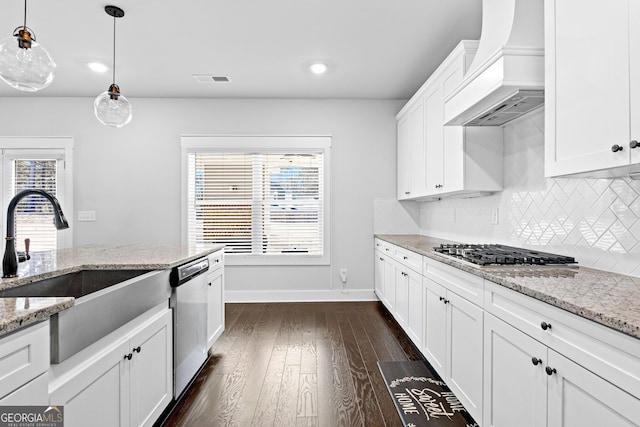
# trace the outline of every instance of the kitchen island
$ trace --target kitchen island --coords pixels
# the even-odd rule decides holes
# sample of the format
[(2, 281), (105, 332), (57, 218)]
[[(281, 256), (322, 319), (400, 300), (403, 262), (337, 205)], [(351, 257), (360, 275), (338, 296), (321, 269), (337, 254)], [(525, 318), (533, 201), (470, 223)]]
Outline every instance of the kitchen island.
[[(4, 290), (49, 278), (83, 270), (109, 269), (146, 270), (165, 270), (190, 261), (202, 256), (208, 255), (223, 248), (223, 245), (207, 245), (197, 246), (162, 244), (138, 245), (90, 245), (31, 254), (31, 259), (18, 265), (18, 278), (0, 278), (0, 297)], [(1, 298), (0, 303), (0, 336), (18, 328), (47, 319), (49, 316), (74, 306), (74, 298)]]

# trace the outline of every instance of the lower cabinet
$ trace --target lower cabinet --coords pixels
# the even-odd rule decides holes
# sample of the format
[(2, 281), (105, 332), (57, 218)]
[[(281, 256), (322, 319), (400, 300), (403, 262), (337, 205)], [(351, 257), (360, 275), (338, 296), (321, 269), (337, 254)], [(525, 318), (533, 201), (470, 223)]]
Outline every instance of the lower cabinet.
[(225, 290), (224, 283), (224, 251), (219, 251), (209, 255), (210, 265), (210, 271), (208, 274), (208, 284), (209, 288), (208, 293), (207, 333), (208, 341), (208, 348), (211, 348), (215, 341), (220, 337), (224, 330), (225, 322), (225, 314), (224, 310), (225, 304), (224, 294)]
[(91, 356), (68, 359), (71, 368), (65, 371), (63, 366), (49, 389), (49, 401), (51, 405), (64, 405), (66, 427), (102, 426), (152, 426), (172, 399), (173, 368), (172, 347), (172, 315), (170, 309), (163, 309), (121, 338), (100, 350), (94, 347)]
[(484, 391), (485, 397), (483, 427), (515, 427), (534, 427), (635, 426), (640, 425), (640, 400), (551, 349), (524, 333), (487, 313), (485, 320), (484, 342), (485, 346)]
[(480, 421), (482, 414), (483, 388), (483, 359), (482, 355), (483, 341), (483, 310), (427, 277), (425, 277), (425, 294), (424, 299), (425, 313), (425, 333), (423, 353), (429, 362), (448, 385), (473, 418)]
[(0, 338), (0, 405), (44, 405), (48, 404), (47, 393), (47, 371), (49, 367), (50, 352), (49, 335), (49, 322), (45, 321), (25, 327)]

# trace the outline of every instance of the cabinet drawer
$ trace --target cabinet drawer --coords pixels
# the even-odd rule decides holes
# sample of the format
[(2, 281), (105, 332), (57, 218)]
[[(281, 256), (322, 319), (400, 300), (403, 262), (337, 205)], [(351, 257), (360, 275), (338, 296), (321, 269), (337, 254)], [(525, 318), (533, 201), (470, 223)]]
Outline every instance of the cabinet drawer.
[(411, 269), (419, 274), (422, 274), (422, 256), (416, 253), (399, 247), (395, 247), (393, 257), (402, 265)]
[(482, 308), (484, 297), (483, 291), (484, 287), (484, 280), (480, 277), (476, 276), (427, 257), (424, 257), (423, 268), (423, 274), (427, 277), (446, 288)]
[(375, 250), (379, 251), (389, 256), (393, 256), (393, 251), (392, 249), (394, 245), (391, 244), (385, 241), (376, 238), (375, 241)]
[(48, 370), (50, 356), (49, 347), (49, 321), (31, 326), (0, 339), (0, 399)]
[(224, 262), (224, 250), (220, 250), (211, 254), (208, 256), (209, 262), (209, 272), (212, 272), (217, 270), (223, 266)]
[(485, 310), (546, 345), (561, 354), (611, 382), (636, 397), (640, 397), (640, 340), (522, 294), (497, 284), (487, 281), (485, 285)]

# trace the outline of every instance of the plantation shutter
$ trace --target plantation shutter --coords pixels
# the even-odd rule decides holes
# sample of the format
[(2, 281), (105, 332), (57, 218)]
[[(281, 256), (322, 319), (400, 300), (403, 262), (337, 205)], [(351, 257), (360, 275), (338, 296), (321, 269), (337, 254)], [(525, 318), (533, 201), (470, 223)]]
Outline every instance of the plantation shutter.
[[(28, 156), (18, 150), (14, 152), (6, 150), (4, 162), (5, 168), (5, 187), (10, 197), (25, 189), (43, 189), (55, 197), (59, 197), (58, 191), (59, 185), (60, 168), (62, 164), (62, 154), (52, 153), (42, 155)], [(42, 251), (56, 249), (58, 245), (57, 232), (53, 223), (54, 218), (52, 207), (44, 197), (37, 195), (24, 197), (18, 204), (15, 213), (15, 233), (17, 250), (24, 250), (24, 238), (30, 238), (30, 251)]]
[(324, 159), (322, 149), (315, 152), (281, 152), (247, 153), (193, 152), (188, 154), (188, 239), (191, 244), (212, 243), (226, 244), (226, 253), (252, 255), (323, 256), (324, 244)]

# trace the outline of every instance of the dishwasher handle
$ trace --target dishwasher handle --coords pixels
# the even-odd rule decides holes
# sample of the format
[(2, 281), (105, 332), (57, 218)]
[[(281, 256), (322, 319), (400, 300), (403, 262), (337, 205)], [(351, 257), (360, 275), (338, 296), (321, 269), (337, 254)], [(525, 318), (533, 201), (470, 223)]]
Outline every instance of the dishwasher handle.
[(201, 258), (180, 266), (173, 268), (170, 274), (170, 283), (171, 287), (177, 287), (185, 283), (195, 277), (209, 270), (209, 262), (208, 258)]

